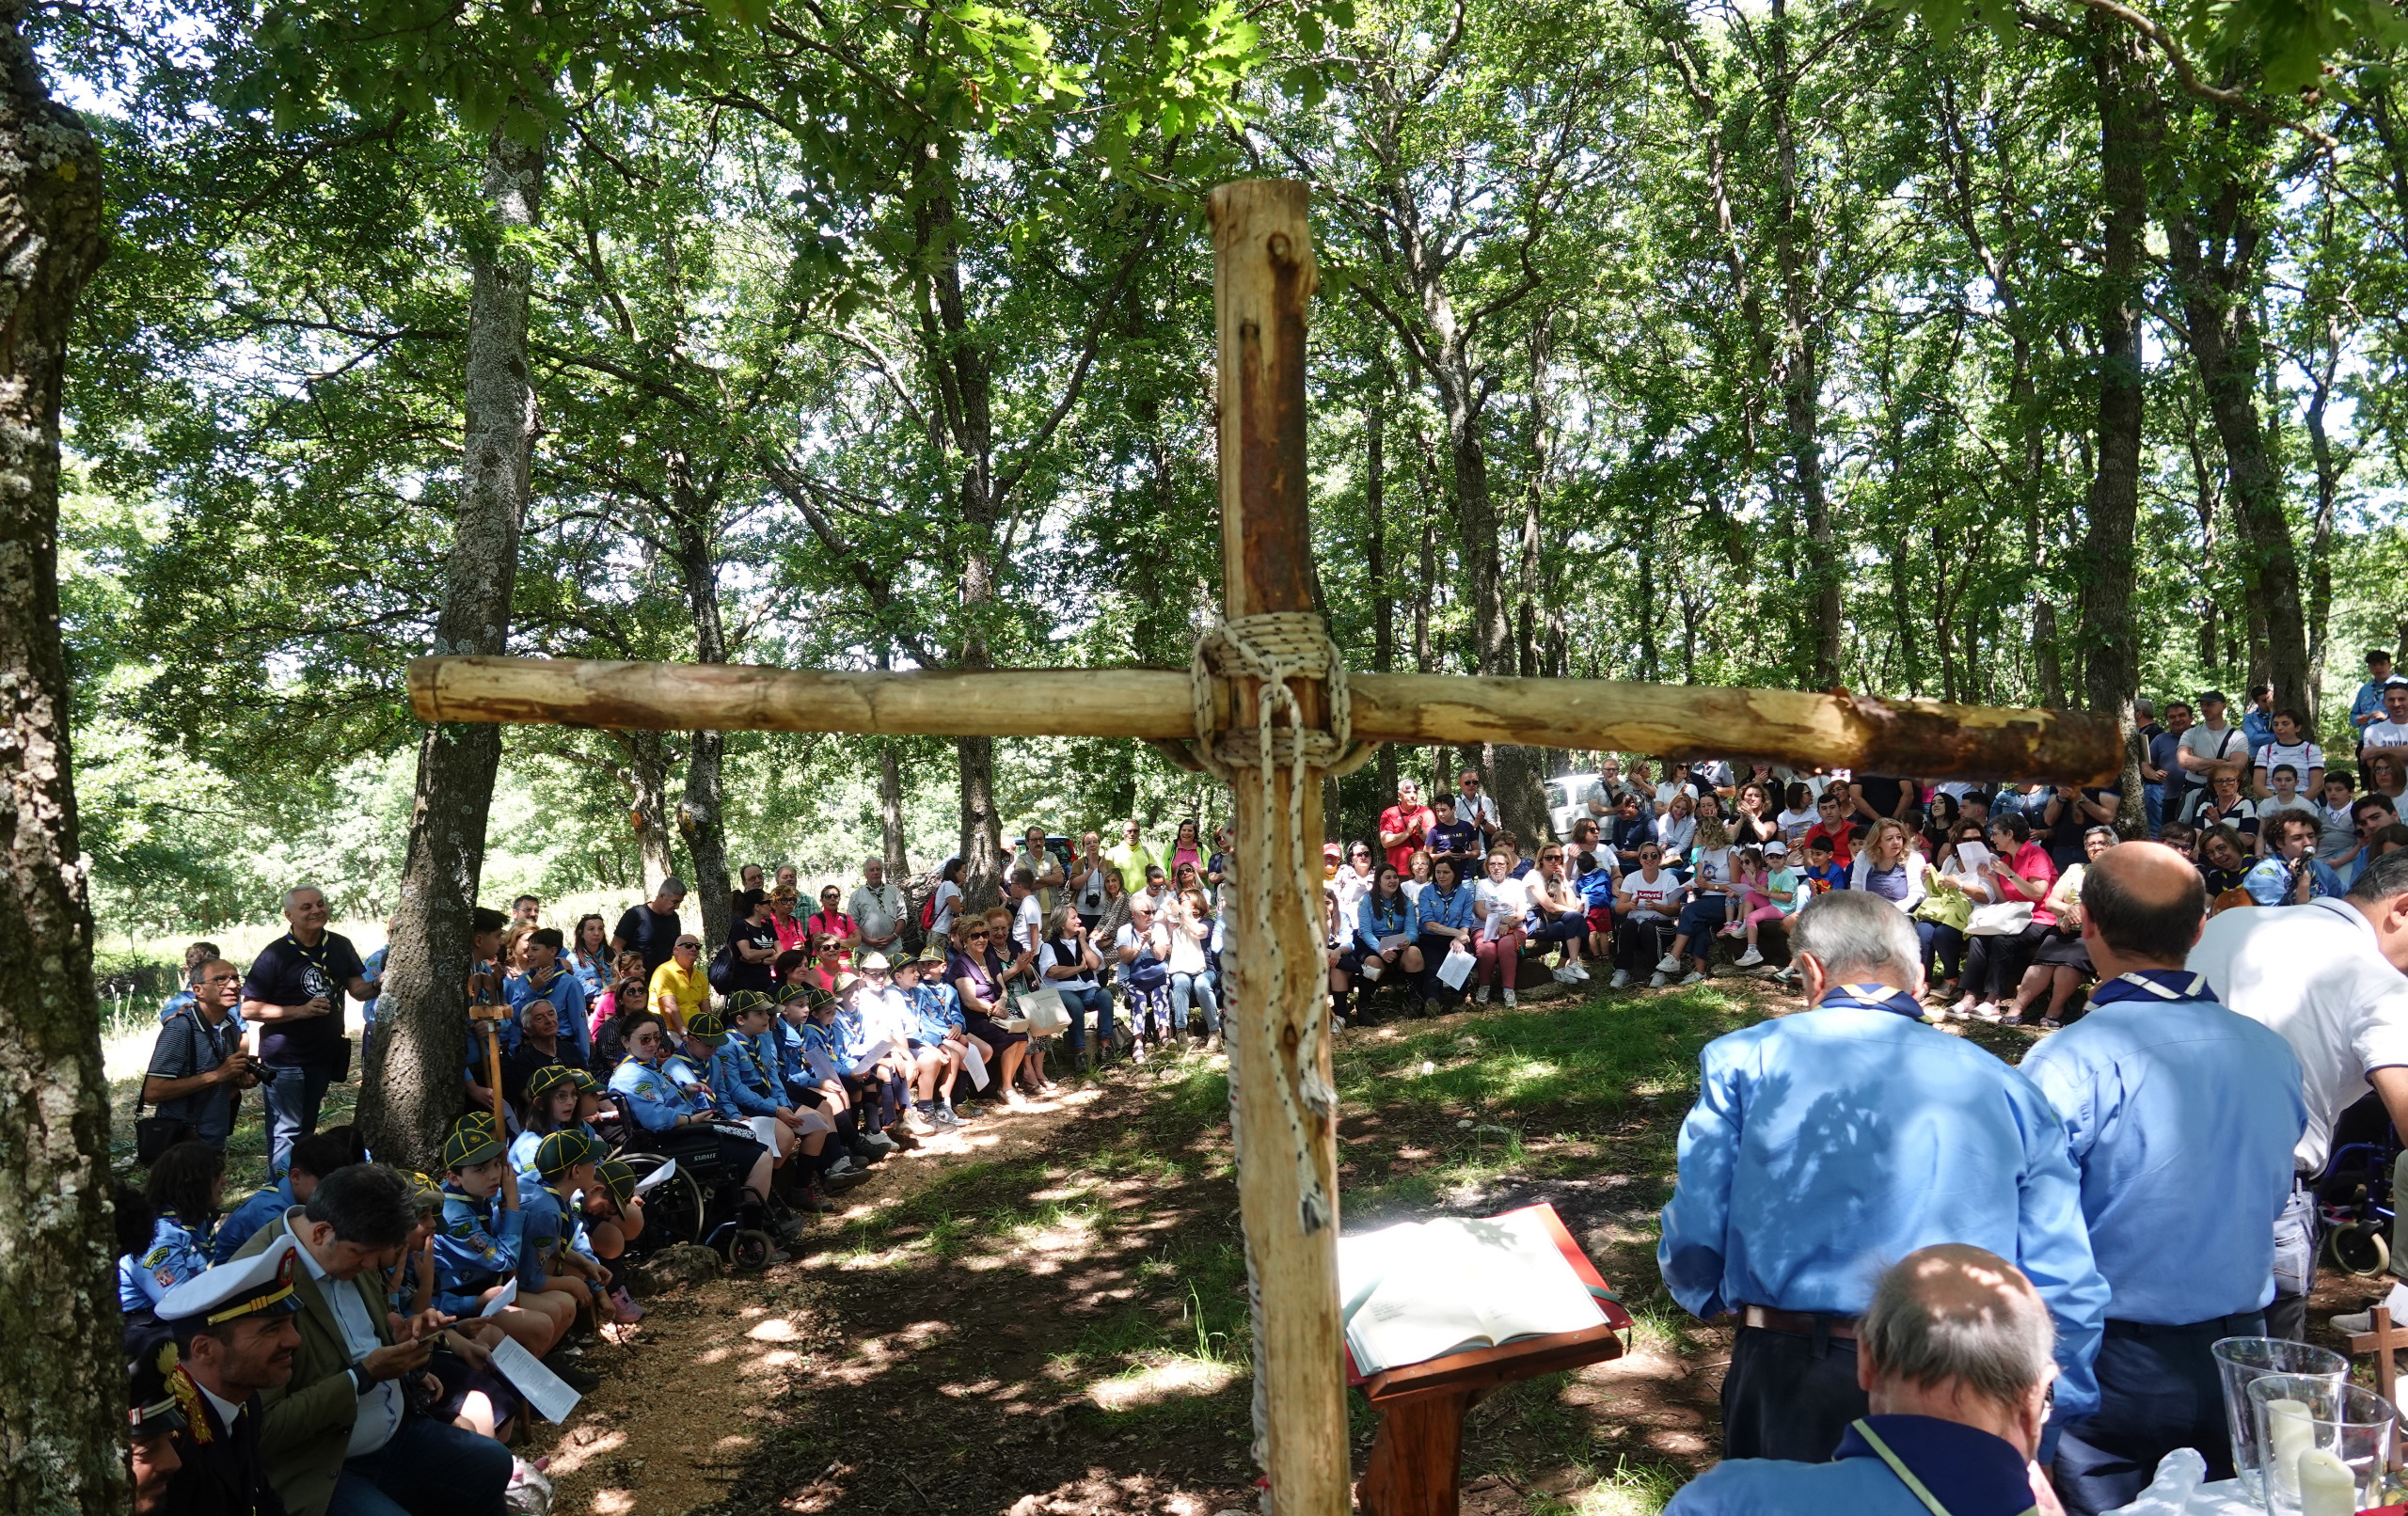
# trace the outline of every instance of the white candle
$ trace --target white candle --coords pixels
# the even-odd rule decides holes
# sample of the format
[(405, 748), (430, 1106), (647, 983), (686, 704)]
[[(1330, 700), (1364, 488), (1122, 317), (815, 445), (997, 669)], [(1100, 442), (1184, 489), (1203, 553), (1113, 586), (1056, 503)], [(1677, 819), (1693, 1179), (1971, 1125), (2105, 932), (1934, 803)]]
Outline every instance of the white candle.
[(2339, 1457), (2328, 1450), (2311, 1447), (2300, 1453), (2296, 1467), (2302, 1516), (2355, 1516), (2356, 1493), (2353, 1472)]
[(2310, 1408), (2304, 1402), (2286, 1398), (2264, 1401), (2268, 1443), (2266, 1457), (2272, 1484), (2289, 1491), (2297, 1491), (2296, 1461), (2301, 1454), (2314, 1447)]

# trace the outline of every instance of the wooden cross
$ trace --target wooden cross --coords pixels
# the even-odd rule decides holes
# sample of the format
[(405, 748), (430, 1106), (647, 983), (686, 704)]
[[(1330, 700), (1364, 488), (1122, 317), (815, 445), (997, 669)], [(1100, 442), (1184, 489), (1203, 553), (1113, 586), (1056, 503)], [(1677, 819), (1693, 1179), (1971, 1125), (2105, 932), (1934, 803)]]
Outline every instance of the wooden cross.
[(2385, 1400), (2395, 1403), (2395, 1349), (2408, 1347), (2408, 1333), (2397, 1330), (2385, 1306), (2378, 1303), (2370, 1312), (2370, 1332), (2349, 1338), (2348, 1349), (2353, 1356), (2371, 1352), (2377, 1355), (2377, 1389)]
[[(1335, 760), (1323, 740), (1299, 774), (1292, 756), (1337, 704), (1333, 679), (1283, 680), (1296, 699), (1270, 722), (1284, 745), (1266, 782), (1259, 770), (1259, 683), (1222, 672), (1199, 692), (1189, 672), (1146, 670), (832, 672), (735, 666), (437, 656), (412, 663), (407, 679), (416, 714), (426, 722), (531, 722), (608, 729), (753, 730), (931, 735), (1103, 736), (1152, 740), (1191, 764), (1198, 750), (1232, 773), (1243, 912), (1271, 924), (1271, 943), (1249, 940), (1247, 923), (1230, 922), (1229, 1054), (1244, 1239), (1259, 1302), (1254, 1362), (1268, 1409), (1266, 1467), (1278, 1516), (1339, 1516), (1348, 1508), (1350, 1474), (1334, 1241), (1338, 1228), (1335, 1128), (1319, 902), (1322, 778)], [(2121, 768), (2122, 744), (2114, 719), (2071, 712), (1992, 709), (1766, 689), (1669, 687), (1600, 681), (1346, 673), (1352, 734), (1356, 742), (1485, 743), (1751, 758), (1893, 775), (2107, 782)], [(1227, 620), (1311, 611), (1305, 398), (1307, 309), (1317, 281), (1303, 183), (1288, 180), (1225, 183), (1211, 194), (1219, 363), (1219, 477)], [(1310, 971), (1268, 973), (1271, 962), (1310, 966)]]

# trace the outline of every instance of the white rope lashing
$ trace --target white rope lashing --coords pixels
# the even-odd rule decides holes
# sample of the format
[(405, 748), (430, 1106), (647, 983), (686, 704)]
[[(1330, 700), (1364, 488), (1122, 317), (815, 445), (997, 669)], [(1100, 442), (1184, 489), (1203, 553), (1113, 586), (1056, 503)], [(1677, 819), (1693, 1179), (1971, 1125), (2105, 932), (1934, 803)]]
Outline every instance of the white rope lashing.
[[(1207, 771), (1229, 786), (1240, 803), (1259, 805), (1262, 824), (1257, 834), (1267, 840), (1274, 834), (1276, 767), (1289, 767), (1286, 866), (1302, 872), (1307, 866), (1303, 799), (1312, 767), (1339, 776), (1361, 766), (1374, 749), (1353, 745), (1346, 671), (1320, 616), (1310, 612), (1273, 612), (1244, 617), (1209, 628), (1196, 644), (1191, 669), (1196, 734), (1193, 751)], [(1314, 1161), (1313, 1121), (1336, 1122), (1337, 1094), (1320, 1071), (1325, 1019), (1317, 1014), (1305, 1020), (1295, 1051), (1297, 1085), (1275, 1090), (1282, 1119), (1276, 1131), (1249, 1134), (1238, 1117), (1237, 1057), (1229, 1058), (1233, 1156), (1243, 1168), (1248, 1138), (1284, 1144), (1298, 1182), (1298, 1225), (1308, 1236), (1333, 1224), (1336, 1206)], [(1295, 966), (1289, 965), (1271, 909), (1271, 876), (1276, 849), (1264, 846), (1253, 858), (1238, 857), (1239, 904), (1231, 922), (1231, 945), (1243, 973), (1263, 975), (1265, 1006), (1284, 1005)], [(1216, 728), (1218, 679), (1257, 681), (1253, 733), (1224, 733)], [(1266, 1067), (1279, 1067), (1278, 1022), (1273, 1016), (1244, 1018), (1225, 1013), (1226, 1036), (1257, 1038)], [(1308, 728), (1291, 679), (1322, 679), (1328, 689), (1329, 727)], [(1267, 1382), (1258, 1365), (1252, 1396), (1253, 1452), (1258, 1466), (1267, 1466)], [(1263, 1342), (1260, 1289), (1251, 1246), (1246, 1251), (1249, 1308), (1256, 1344)], [(1318, 943), (1323, 935), (1308, 891), (1298, 893), (1304, 938)], [(1242, 780), (1250, 769), (1258, 782), (1255, 796), (1248, 797)], [(1324, 968), (1317, 952), (1308, 971), (1317, 984)]]

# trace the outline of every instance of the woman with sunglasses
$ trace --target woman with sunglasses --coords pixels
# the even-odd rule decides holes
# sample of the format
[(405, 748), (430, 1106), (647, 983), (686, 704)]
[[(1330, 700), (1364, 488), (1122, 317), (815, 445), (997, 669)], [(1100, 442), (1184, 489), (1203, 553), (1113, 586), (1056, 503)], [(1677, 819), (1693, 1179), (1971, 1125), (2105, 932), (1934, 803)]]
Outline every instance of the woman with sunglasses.
[[(673, 1030), (657, 1011), (644, 1011), (624, 1019), (622, 1029), (627, 1055), (612, 1073), (609, 1088), (623, 1097), (636, 1123), (653, 1134), (685, 1133), (680, 1140), (714, 1149), (725, 1171), (745, 1176), (744, 1225), (760, 1230), (768, 1227), (773, 1158), (768, 1146), (721, 1125), (707, 1086), (673, 1050)], [(784, 1215), (776, 1223), (777, 1236), (789, 1239), (800, 1229), (799, 1221)]]
[(1007, 1108), (1027, 1109), (1017, 1086), (1017, 1076), (1028, 1050), (1026, 1034), (1007, 1031), (998, 1023), (1006, 1013), (1003, 1005), (1005, 963), (994, 949), (992, 932), (984, 918), (965, 915), (957, 920), (945, 972), (960, 1002), (966, 1034), (989, 1050)]
[(842, 908), (842, 894), (839, 886), (830, 884), (822, 889), (818, 897), (820, 908), (809, 917), (806, 929), (816, 937), (832, 937), (840, 944), (839, 970), (850, 970), (859, 943), (859, 928), (854, 919)]

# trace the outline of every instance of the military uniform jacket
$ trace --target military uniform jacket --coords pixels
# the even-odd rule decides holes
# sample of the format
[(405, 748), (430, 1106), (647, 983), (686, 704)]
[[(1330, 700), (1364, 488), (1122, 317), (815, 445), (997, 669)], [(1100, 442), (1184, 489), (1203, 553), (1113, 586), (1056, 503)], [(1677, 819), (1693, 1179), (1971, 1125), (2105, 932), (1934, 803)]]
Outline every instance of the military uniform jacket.
[(215, 1405), (196, 1391), (183, 1406), (191, 1424), (172, 1435), (182, 1467), (171, 1477), (163, 1508), (181, 1516), (286, 1516), (287, 1508), (268, 1478), (261, 1449), (261, 1430), (265, 1415), (259, 1394), (253, 1394), (230, 1432), (219, 1421)]

